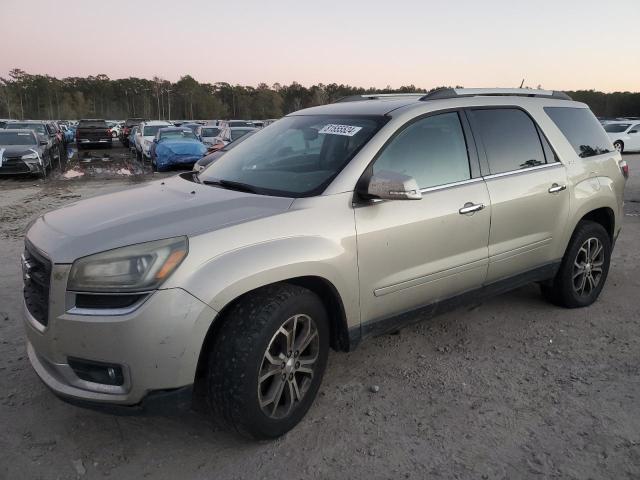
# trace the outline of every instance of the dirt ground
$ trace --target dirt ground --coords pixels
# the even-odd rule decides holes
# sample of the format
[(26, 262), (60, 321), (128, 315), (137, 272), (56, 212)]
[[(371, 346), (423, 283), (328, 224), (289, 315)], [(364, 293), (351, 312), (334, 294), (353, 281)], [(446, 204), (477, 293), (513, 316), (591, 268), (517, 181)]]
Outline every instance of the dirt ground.
[[(608, 282), (598, 303), (584, 310), (564, 310), (545, 303), (534, 285), (417, 324), (398, 333), (366, 341), (354, 353), (332, 353), (318, 400), (300, 425), (278, 441), (253, 443), (220, 429), (198, 414), (164, 417), (117, 417), (69, 406), (56, 398), (45, 388), (31, 368), (25, 350), (21, 311), (21, 278), (19, 261), (23, 231), (29, 220), (47, 210), (78, 199), (122, 188), (157, 177), (117, 147), (110, 152), (70, 153), (71, 159), (45, 182), (32, 179), (0, 179), (0, 479), (148, 478), (171, 479), (321, 479), (366, 478), (370, 480), (407, 478), (514, 479), (526, 478), (605, 479), (640, 478), (640, 155), (625, 155), (633, 173), (627, 188), (623, 233), (617, 243)], [(64, 173), (74, 170), (85, 174), (65, 180)]]

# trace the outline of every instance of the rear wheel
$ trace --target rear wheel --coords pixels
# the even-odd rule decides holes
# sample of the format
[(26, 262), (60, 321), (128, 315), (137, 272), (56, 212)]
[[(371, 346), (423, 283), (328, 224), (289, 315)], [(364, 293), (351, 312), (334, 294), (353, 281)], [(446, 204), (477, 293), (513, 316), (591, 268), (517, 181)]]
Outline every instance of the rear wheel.
[(616, 150), (617, 151), (621, 153), (625, 152), (624, 151), (624, 144), (623, 142), (618, 140), (614, 142), (614, 146)]
[(608, 233), (600, 224), (590, 221), (583, 221), (578, 226), (573, 235), (562, 262), (560, 269), (551, 285), (542, 286), (542, 291), (547, 299), (558, 305), (570, 308), (584, 307), (592, 304), (598, 297), (605, 283), (609, 270), (611, 251), (611, 241)]
[(294, 427), (304, 416), (310, 407), (318, 391), (326, 365), (329, 346), (329, 334), (327, 314), (321, 301), (314, 293), (301, 287), (281, 284), (267, 287), (244, 297), (230, 310), (216, 339), (209, 359), (207, 392), (210, 406), (214, 413), (239, 432), (252, 437), (261, 439), (278, 437)]

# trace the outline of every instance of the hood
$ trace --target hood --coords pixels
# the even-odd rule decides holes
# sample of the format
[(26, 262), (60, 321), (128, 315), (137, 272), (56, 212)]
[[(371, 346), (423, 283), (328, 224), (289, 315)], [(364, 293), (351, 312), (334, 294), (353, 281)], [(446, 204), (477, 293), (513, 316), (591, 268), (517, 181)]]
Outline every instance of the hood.
[(35, 151), (41, 154), (42, 150), (40, 146), (36, 145), (0, 145), (0, 151), (4, 149), (3, 156), (4, 158), (11, 157), (16, 157), (26, 155), (32, 153)]
[(184, 235), (193, 236), (243, 222), (278, 214), (288, 210), (294, 199), (289, 198), (262, 196), (194, 183), (179, 176), (154, 182), (120, 192), (99, 196), (73, 203), (60, 209), (49, 212), (37, 219), (27, 232), (27, 238), (50, 257), (54, 263), (72, 263), (75, 259), (98, 252), (132, 244)]
[(156, 152), (159, 156), (164, 153), (182, 154), (191, 155), (204, 155), (206, 152), (206, 147), (200, 141), (194, 140), (166, 140), (156, 144)]

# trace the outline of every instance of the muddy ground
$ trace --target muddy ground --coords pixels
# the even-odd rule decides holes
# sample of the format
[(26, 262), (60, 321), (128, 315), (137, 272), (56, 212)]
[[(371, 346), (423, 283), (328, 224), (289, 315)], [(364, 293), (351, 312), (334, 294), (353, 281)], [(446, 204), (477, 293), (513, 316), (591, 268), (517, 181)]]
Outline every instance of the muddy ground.
[[(0, 179), (0, 479), (147, 478), (174, 479), (350, 478), (385, 479), (412, 478), (510, 479), (529, 478), (609, 479), (640, 478), (640, 163), (640, 155), (625, 155), (633, 173), (627, 189), (623, 232), (616, 247), (608, 282), (598, 303), (584, 310), (564, 310), (545, 303), (534, 285), (419, 323), (398, 333), (369, 340), (351, 354), (332, 353), (320, 395), (302, 424), (281, 439), (272, 442), (252, 443), (220, 429), (196, 413), (170, 417), (116, 417), (72, 407), (58, 400), (44, 387), (30, 367), (25, 351), (21, 312), (21, 280), (19, 260), (23, 231), (30, 218), (56, 206), (158, 177), (116, 147), (106, 162), (98, 154), (86, 163), (73, 152), (67, 165), (44, 182), (31, 179)], [(64, 171), (84, 171), (83, 177), (64, 179)]]

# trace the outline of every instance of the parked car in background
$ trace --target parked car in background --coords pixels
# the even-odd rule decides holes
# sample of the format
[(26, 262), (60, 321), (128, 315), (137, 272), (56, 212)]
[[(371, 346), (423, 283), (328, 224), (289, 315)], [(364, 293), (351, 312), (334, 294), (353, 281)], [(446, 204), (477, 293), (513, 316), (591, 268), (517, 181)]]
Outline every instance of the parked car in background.
[(5, 127), (6, 123), (7, 123), (11, 120), (5, 119), (0, 119), (0, 129), (3, 129)]
[(136, 125), (130, 129), (130, 132), (128, 138), (127, 137), (126, 142), (127, 143), (123, 142), (133, 153), (137, 153), (135, 139), (136, 141), (137, 132), (139, 131), (139, 127), (140, 126)]
[(119, 123), (114, 121), (107, 121), (106, 123), (110, 130), (112, 138), (118, 138), (120, 134), (121, 130), (121, 127)]
[(147, 121), (139, 123), (139, 130), (136, 136), (136, 150), (139, 154), (141, 159), (150, 159), (150, 152), (153, 141), (156, 135), (161, 128), (172, 126), (172, 124), (166, 121), (153, 120), (155, 121)]
[(224, 126), (232, 128), (235, 127), (254, 127), (254, 123), (252, 121), (246, 120), (227, 120)]
[(206, 148), (190, 128), (180, 127), (169, 127), (159, 129), (154, 139), (150, 151), (150, 156), (152, 167), (154, 171), (165, 171), (173, 167), (186, 167), (191, 168), (196, 161), (203, 157), (206, 152)]
[(104, 146), (110, 148), (112, 147), (112, 139), (111, 132), (105, 120), (101, 119), (81, 119), (76, 129), (76, 143), (78, 149), (94, 146)]
[(212, 149), (217, 150), (230, 143), (237, 140), (247, 133), (257, 130), (255, 127), (223, 127), (218, 135), (215, 139)]
[(52, 165), (52, 159), (50, 153), (49, 144), (46, 140), (40, 139), (33, 130), (27, 129), (2, 129), (0, 132), (0, 175), (9, 174), (33, 174), (45, 176), (47, 169), (50, 169)]
[(56, 129), (49, 125), (48, 122), (40, 121), (10, 121), (5, 125), (5, 129), (32, 129), (39, 139), (39, 142), (46, 142), (49, 155), (53, 160), (59, 160), (64, 153), (64, 147), (57, 133)]
[(213, 125), (206, 125), (200, 127), (199, 134), (201, 141), (208, 147), (214, 146), (216, 139), (221, 132), (221, 128)]
[(208, 154), (196, 162), (193, 167), (193, 171), (198, 172), (203, 170), (212, 163), (216, 161), (223, 155), (240, 144), (245, 140), (249, 138), (258, 131), (257, 129), (247, 133), (238, 139), (217, 150), (213, 152)]
[(188, 128), (192, 130), (196, 136), (200, 137), (200, 129), (202, 128), (202, 124), (195, 122), (186, 122), (179, 125), (182, 128)]
[(128, 118), (124, 123), (124, 125), (121, 130), (120, 135), (120, 140), (126, 148), (130, 146), (129, 140), (130, 142), (130, 137), (131, 131), (133, 127), (138, 125), (143, 122), (147, 120), (143, 118)]
[(617, 151), (621, 152), (633, 152), (640, 151), (640, 121), (636, 120), (625, 120), (623, 121), (611, 121), (604, 124), (604, 129), (607, 133)]

